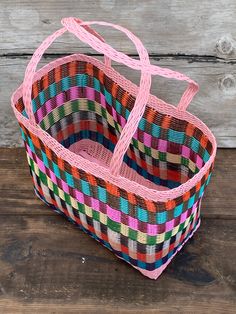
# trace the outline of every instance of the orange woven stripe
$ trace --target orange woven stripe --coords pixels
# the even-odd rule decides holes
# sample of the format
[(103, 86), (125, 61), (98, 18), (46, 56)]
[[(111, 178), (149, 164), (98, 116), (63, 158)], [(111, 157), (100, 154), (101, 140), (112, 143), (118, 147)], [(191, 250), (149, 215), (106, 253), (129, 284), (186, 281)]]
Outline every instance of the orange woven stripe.
[(156, 207), (153, 201), (150, 201), (145, 199), (144, 202), (145, 200), (146, 207), (148, 210), (148, 211), (152, 212), (156, 212)]
[(170, 127), (170, 125), (172, 117), (170, 116), (166, 116), (168, 115), (164, 116), (164, 118), (162, 122), (162, 127), (166, 129), (169, 129)]
[(61, 79), (62, 78), (61, 67), (57, 67), (59, 68), (56, 68), (54, 72), (55, 74), (55, 83), (58, 83)]
[(112, 84), (111, 93), (114, 98), (116, 98), (117, 95), (118, 85), (114, 83)]
[(49, 79), (48, 75), (45, 75), (42, 80), (42, 85), (43, 89), (44, 89), (48, 88), (49, 84)]
[(70, 63), (69, 64), (68, 68), (69, 76), (70, 76), (72, 77), (76, 75), (77, 73), (77, 62), (75, 61)]
[(87, 179), (91, 186), (95, 187), (96, 185), (97, 187), (97, 183), (96, 180), (94, 176), (88, 173), (86, 175)]
[(137, 205), (136, 199), (133, 193), (127, 193), (127, 197), (128, 201), (129, 202), (134, 205)]
[(149, 123), (153, 123), (154, 122), (155, 114), (154, 115), (155, 111), (153, 108), (147, 108), (145, 114), (146, 112), (146, 119)]
[(93, 65), (89, 63), (87, 63), (86, 66), (86, 71), (88, 75), (94, 76), (94, 74)]
[(61, 170), (65, 170), (65, 164), (63, 159), (59, 158), (58, 159), (58, 166)]
[(38, 85), (37, 82), (33, 84), (32, 87), (32, 97), (35, 98), (39, 93)]
[(204, 148), (206, 148), (208, 141), (207, 137), (203, 134), (200, 140), (200, 145)]
[(98, 78), (103, 85), (104, 83), (104, 72), (100, 70), (98, 72)]
[(166, 206), (166, 210), (171, 210), (176, 206), (176, 202), (173, 200), (168, 200), (165, 205)]
[(106, 182), (106, 188), (109, 193), (115, 196), (119, 196), (119, 191), (118, 187), (114, 185), (109, 182)]
[(188, 123), (187, 127), (185, 132), (186, 132), (187, 135), (191, 137), (192, 136), (193, 136), (195, 129), (195, 128), (192, 124)]
[(190, 191), (187, 191), (187, 192), (183, 194), (183, 202), (187, 201), (190, 197), (191, 196)]
[(125, 92), (122, 97), (121, 101), (124, 107), (127, 107), (128, 99), (130, 96), (130, 94), (126, 92)]

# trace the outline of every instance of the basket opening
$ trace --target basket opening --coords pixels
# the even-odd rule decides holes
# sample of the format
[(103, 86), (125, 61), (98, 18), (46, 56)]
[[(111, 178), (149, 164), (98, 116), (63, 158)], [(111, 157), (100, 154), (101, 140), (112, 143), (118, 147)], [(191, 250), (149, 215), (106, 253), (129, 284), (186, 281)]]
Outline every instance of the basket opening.
[[(81, 61), (73, 61), (57, 67), (45, 75), (33, 85), (32, 103), (36, 121), (39, 125), (66, 148), (105, 167), (109, 166), (110, 159), (121, 132), (133, 107), (135, 98), (117, 84), (101, 70), (89, 62)], [(147, 107), (127, 152), (124, 158), (121, 175), (154, 189), (172, 189), (184, 183), (196, 174), (210, 158), (212, 151), (212, 144), (203, 132), (191, 123), (164, 114)], [(17, 109), (26, 116), (22, 99), (16, 104)]]

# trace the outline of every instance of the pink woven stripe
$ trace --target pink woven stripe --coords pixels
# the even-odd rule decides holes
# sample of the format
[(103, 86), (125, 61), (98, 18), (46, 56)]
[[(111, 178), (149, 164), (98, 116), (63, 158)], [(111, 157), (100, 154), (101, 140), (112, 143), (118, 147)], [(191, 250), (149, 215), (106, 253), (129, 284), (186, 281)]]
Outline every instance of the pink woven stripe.
[(196, 161), (197, 162), (195, 162), (199, 170), (200, 169), (201, 169), (204, 163), (203, 159), (197, 154), (195, 154), (195, 156), (194, 156)]
[[(118, 25), (105, 22), (89, 21), (91, 22), (82, 22), (81, 20), (70, 17), (62, 20), (63, 28), (57, 31), (46, 39), (35, 52), (26, 69), (24, 82), (23, 85), (23, 98), (27, 114), (32, 125), (34, 126), (36, 122), (32, 109), (31, 98), (32, 84), (37, 65), (46, 49), (50, 46), (53, 41), (60, 36), (67, 30), (99, 52), (103, 53), (108, 57), (115, 61), (120, 62), (134, 69), (137, 69), (141, 71), (140, 87), (137, 94), (134, 105), (126, 124), (123, 129), (114, 150), (110, 165), (111, 175), (118, 176), (120, 171), (123, 159), (132, 138), (144, 113), (146, 105), (148, 101), (151, 84), (151, 75), (159, 75), (170, 78), (187, 81), (189, 84), (180, 101), (178, 107), (181, 110), (185, 111), (188, 105), (198, 90), (198, 85), (192, 80), (182, 74), (166, 69), (151, 65), (147, 51), (139, 39), (128, 30)], [(103, 42), (101, 38), (94, 32), (87, 28), (87, 26), (92, 24), (97, 24), (112, 27), (126, 34), (128, 37), (134, 44), (137, 50), (139, 56), (139, 60), (133, 59), (126, 55), (117, 51), (107, 44)]]
[(143, 134), (143, 141), (145, 146), (151, 147), (152, 145), (151, 146), (152, 140), (152, 136), (151, 135), (146, 133), (145, 131)]
[[(77, 200), (78, 201), (83, 204), (85, 204), (84, 195), (83, 193), (77, 190), (76, 189), (74, 193)], [(97, 209), (96, 207), (95, 209)]]
[[(68, 124), (63, 129), (62, 127), (61, 132), (67, 135), (63, 137), (64, 140), (68, 138), (69, 136), (81, 131), (81, 129), (78, 122), (78, 124), (77, 125), (77, 120), (73, 120), (73, 124)], [(185, 157), (191, 160), (197, 164), (195, 165), (202, 166), (197, 168), (201, 169), (204, 163), (203, 159), (198, 155), (198, 154), (191, 150), (187, 147), (183, 145), (179, 144), (181, 147), (182, 145), (182, 150), (188, 149), (189, 153), (189, 157), (186, 157), (187, 153), (182, 156)], [(154, 149), (158, 149), (158, 145), (159, 141), (162, 141), (160, 145), (163, 145), (163, 140), (159, 139), (156, 138), (157, 147), (151, 146), (151, 144), (148, 139), (144, 144), (144, 145), (148, 147), (152, 147)], [(89, 122), (89, 129), (92, 131), (97, 132), (97, 126), (96, 122), (92, 123), (93, 122)], [(141, 140), (138, 136), (138, 132), (137, 131), (134, 135), (134, 139), (135, 139), (141, 142)], [(61, 138), (58, 134), (52, 135), (52, 136), (60, 142)], [(132, 155), (129, 150), (128, 152), (127, 150), (127, 154), (132, 160)], [(141, 159), (136, 156), (136, 160), (140, 165)], [(169, 151), (168, 147), (168, 143), (166, 140), (167, 146), (167, 151), (163, 151), (166, 153), (170, 152)], [(142, 130), (143, 138), (145, 138), (146, 134), (148, 135), (148, 134), (144, 132)], [(71, 131), (71, 125), (75, 126), (74, 127)], [(146, 161), (148, 165), (153, 166), (147, 162), (149, 161)], [(188, 179), (188, 176), (182, 175)], [(107, 136), (105, 133), (102, 135)], [(72, 144), (72, 145), (76, 145), (76, 143)], [(191, 159), (190, 156), (190, 151), (191, 153)], [(71, 151), (71, 145), (70, 148), (69, 148)]]
[(138, 229), (138, 220), (137, 219), (130, 216), (128, 216), (128, 224), (131, 229), (132, 227), (132, 229), (137, 231)]
[[(35, 114), (36, 122), (39, 123), (43, 120), (43, 118), (49, 114), (53, 111), (53, 109), (63, 106), (68, 99), (66, 99), (65, 94), (64, 92), (63, 92), (45, 102), (45, 104), (38, 109)], [(75, 86), (70, 88), (67, 92), (70, 95), (69, 100), (71, 101), (76, 100), (79, 98), (84, 98), (92, 101), (96, 101), (94, 91), (94, 89), (89, 87), (83, 88), (84, 89), (86, 93), (86, 97), (82, 97), (81, 87)], [(100, 93), (99, 95), (101, 100), (101, 106), (106, 109), (108, 105), (106, 102), (105, 96), (104, 95)]]
[(121, 223), (121, 212), (118, 210), (112, 208), (108, 205), (106, 205), (107, 211), (107, 216), (110, 218), (114, 221), (118, 223)]
[[(73, 166), (83, 170), (112, 183), (119, 187), (124, 189), (132, 193), (137, 194), (137, 193), (142, 197), (150, 200), (163, 202), (180, 196), (187, 192), (198, 183), (211, 166), (215, 158), (216, 152), (216, 143), (214, 135), (204, 123), (195, 116), (186, 111), (181, 111), (152, 95), (149, 98), (149, 106), (155, 110), (158, 106), (158, 111), (164, 114), (173, 116), (178, 119), (185, 120), (193, 124), (203, 132), (208, 137), (212, 144), (213, 150), (210, 158), (197, 174), (177, 188), (166, 191), (160, 191), (149, 188), (123, 177), (112, 177), (109, 170), (98, 164), (95, 168), (93, 163), (70, 151), (65, 148), (47, 133), (34, 125), (15, 108), (15, 105), (22, 96), (23, 87), (22, 85), (13, 93), (11, 102), (15, 115), (20, 123), (22, 123), (27, 129), (44, 142), (53, 150), (57, 152), (58, 157), (68, 162)], [(34, 81), (38, 80), (44, 75), (53, 69), (61, 65), (75, 60), (79, 60), (89, 62), (93, 64), (104, 72), (108, 76), (129, 93), (135, 97), (138, 91), (138, 87), (111, 68), (107, 68), (105, 65), (95, 58), (79, 54), (75, 54), (70, 56), (64, 57), (51, 62), (38, 71), (34, 77)]]
[[(134, 230), (139, 230), (138, 221), (137, 219), (120, 212), (119, 210), (112, 208), (109, 205), (105, 204), (98, 200), (91, 197), (86, 196), (88, 201), (86, 203), (85, 198), (83, 193), (77, 190), (73, 189), (76, 192), (72, 193), (75, 195), (77, 201), (88, 206), (92, 206), (92, 209), (98, 211), (96, 212), (101, 212), (102, 207), (106, 206), (106, 211), (104, 211), (110, 219), (118, 223), (122, 222), (121, 215), (128, 219), (128, 226)], [(50, 169), (46, 168), (42, 161), (31, 151), (29, 146), (26, 143), (26, 149), (31, 159), (36, 162), (40, 170), (46, 174), (48, 173), (52, 181), (56, 184), (67, 193), (69, 194), (70, 188), (66, 182), (61, 179), (58, 179), (55, 175)], [(171, 231), (175, 226), (176, 219), (172, 219), (164, 224), (155, 225), (147, 224), (147, 235), (157, 235), (166, 232)], [(197, 200), (192, 207), (180, 215), (180, 224), (184, 222), (190, 215), (196, 212), (198, 208), (199, 200)]]
[(163, 152), (167, 152), (168, 151), (167, 148), (168, 142), (165, 140), (159, 139), (158, 142), (158, 151)]
[(189, 159), (191, 151), (190, 148), (183, 145), (182, 148), (182, 156), (188, 159)]
[[(47, 101), (43, 106), (39, 108), (35, 114), (36, 120), (37, 123), (41, 123), (42, 120), (56, 108), (64, 105), (66, 101), (65, 99), (65, 95), (66, 94), (62, 93)], [(187, 147), (183, 145), (182, 150), (183, 157), (190, 158), (190, 151), (196, 162), (196, 164), (200, 170), (204, 162), (198, 154), (192, 151)], [(68, 94), (70, 94), (70, 98), (69, 101), (72, 101), (82, 97), (80, 92), (82, 87), (74, 86), (68, 90)], [(90, 87), (83, 88), (84, 92), (85, 90), (86, 98), (84, 98), (92, 101), (96, 101), (96, 97), (94, 91), (94, 89)], [(160, 139), (158, 139), (158, 150), (162, 152), (167, 152), (168, 141)], [(151, 135), (144, 132), (143, 135), (143, 142), (145, 146), (152, 147), (151, 144), (152, 139)], [(101, 100), (101, 105), (105, 110), (109, 105), (107, 104), (105, 96), (101, 93), (98, 94)], [(123, 128), (127, 121), (121, 116), (118, 118), (115, 114), (114, 119), (118, 124), (120, 121)], [(137, 130), (134, 135), (134, 139), (139, 140)], [(66, 125), (65, 131), (70, 126)], [(67, 134), (67, 132), (64, 133)]]

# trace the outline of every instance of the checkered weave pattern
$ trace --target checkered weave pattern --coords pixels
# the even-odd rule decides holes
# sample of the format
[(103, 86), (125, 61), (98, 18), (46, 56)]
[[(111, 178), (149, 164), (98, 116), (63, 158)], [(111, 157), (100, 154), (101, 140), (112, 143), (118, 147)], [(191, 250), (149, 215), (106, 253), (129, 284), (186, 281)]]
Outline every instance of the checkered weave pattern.
[(65, 216), (87, 233), (148, 277), (156, 279), (187, 240), (193, 235), (200, 223), (200, 205), (206, 187), (210, 180), (216, 149), (215, 138), (205, 125), (195, 117), (188, 113), (163, 102), (151, 95), (123, 158), (119, 176), (109, 175), (109, 166), (117, 144), (134, 108), (138, 90), (136, 86), (96, 59), (81, 55), (73, 55), (52, 63), (37, 73), (32, 84), (31, 103), (34, 122), (30, 121), (21, 88), (13, 95), (12, 105), (20, 126), (36, 194), (39, 198), (56, 211)]

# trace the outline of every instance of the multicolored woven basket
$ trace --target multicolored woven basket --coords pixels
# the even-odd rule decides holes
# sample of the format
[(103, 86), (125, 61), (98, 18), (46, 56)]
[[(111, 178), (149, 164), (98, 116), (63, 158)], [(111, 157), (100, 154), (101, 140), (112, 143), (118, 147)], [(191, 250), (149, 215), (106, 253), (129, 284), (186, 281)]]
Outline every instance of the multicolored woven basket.
[[(105, 22), (86, 22), (73, 18), (66, 18), (62, 20), (63, 27), (45, 40), (36, 51), (27, 67), (23, 84), (12, 96), (12, 106), (21, 130), (36, 194), (41, 199), (52, 208), (76, 224), (83, 230), (148, 277), (155, 279), (160, 275), (175, 255), (199, 227), (201, 201), (210, 179), (216, 152), (216, 142), (214, 136), (204, 123), (186, 111), (187, 107), (198, 90), (198, 85), (186, 76), (177, 72), (150, 64), (148, 53), (138, 38), (125, 28)], [(36, 73), (36, 68), (44, 52), (54, 40), (67, 30), (105, 56), (104, 63), (86, 55), (76, 54), (58, 59), (45, 66)], [(188, 82), (188, 86), (177, 107), (170, 105), (150, 94), (151, 78), (153, 74)], [(135, 45), (141, 59), (137, 60), (117, 51), (104, 42), (103, 38), (90, 28), (93, 23), (112, 27), (125, 33)], [(140, 87), (138, 87), (111, 68), (111, 59), (141, 71)]]

